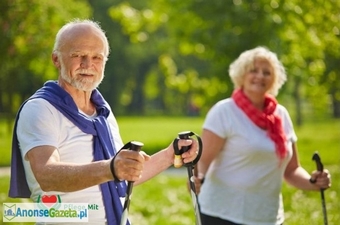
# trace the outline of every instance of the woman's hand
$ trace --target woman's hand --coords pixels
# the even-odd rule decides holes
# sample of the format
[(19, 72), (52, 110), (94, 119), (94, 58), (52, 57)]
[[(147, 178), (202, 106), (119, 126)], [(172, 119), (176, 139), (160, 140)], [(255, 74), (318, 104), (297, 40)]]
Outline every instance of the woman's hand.
[(325, 168), (322, 172), (320, 171), (314, 171), (312, 172), (311, 177), (309, 181), (314, 185), (318, 186), (319, 189), (327, 189), (331, 187), (331, 176), (328, 170), (326, 169)]

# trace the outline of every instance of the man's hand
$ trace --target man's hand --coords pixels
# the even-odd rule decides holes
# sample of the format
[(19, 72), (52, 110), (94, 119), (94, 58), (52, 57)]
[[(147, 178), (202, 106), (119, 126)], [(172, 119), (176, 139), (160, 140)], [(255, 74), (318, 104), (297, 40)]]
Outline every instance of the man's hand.
[(129, 150), (124, 150), (124, 149), (120, 151), (119, 151), (115, 157), (113, 162), (114, 166), (115, 175), (116, 175), (115, 179), (122, 180), (133, 181), (137, 181), (141, 176), (142, 172), (144, 168), (144, 163), (149, 160), (150, 156), (146, 154), (146, 153), (142, 151), (138, 152)]
[[(181, 139), (179, 140), (178, 141), (178, 147), (179, 149), (182, 147), (191, 145), (190, 149), (182, 154), (181, 155), (181, 156), (183, 163), (189, 163), (195, 160), (198, 154), (198, 144), (196, 140), (190, 139)], [(173, 143), (171, 143), (167, 148), (167, 154), (169, 158), (169, 159), (172, 163), (173, 164), (175, 156), (175, 152), (173, 147)]]

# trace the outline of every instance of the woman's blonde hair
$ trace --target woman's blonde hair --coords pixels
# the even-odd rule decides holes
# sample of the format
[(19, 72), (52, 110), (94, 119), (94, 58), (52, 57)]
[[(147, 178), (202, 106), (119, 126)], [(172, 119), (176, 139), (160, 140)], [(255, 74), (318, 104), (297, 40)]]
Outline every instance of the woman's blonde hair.
[(263, 59), (268, 61), (271, 65), (273, 69), (274, 75), (274, 81), (272, 87), (267, 92), (275, 97), (278, 93), (279, 89), (280, 89), (287, 79), (286, 73), (284, 67), (277, 57), (277, 55), (265, 47), (260, 46), (250, 50), (245, 51), (230, 65), (229, 70), (229, 75), (234, 85), (235, 89), (242, 87), (244, 78), (244, 75), (252, 69), (253, 69), (255, 60), (258, 59)]

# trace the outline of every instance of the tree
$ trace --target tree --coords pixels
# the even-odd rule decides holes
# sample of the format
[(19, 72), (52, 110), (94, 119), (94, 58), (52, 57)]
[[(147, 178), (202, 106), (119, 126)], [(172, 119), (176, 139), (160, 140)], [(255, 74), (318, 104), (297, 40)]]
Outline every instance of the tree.
[(265, 46), (277, 53), (287, 69), (289, 79), (278, 97), (287, 102), (294, 101), (297, 121), (301, 124), (308, 108), (314, 115), (332, 113), (334, 117), (340, 117), (340, 90), (339, 67), (339, 12), (340, 2), (336, 0), (324, 1), (273, 0), (267, 1), (236, 0), (232, 1), (214, 0), (209, 1), (197, 0), (132, 0), (100, 1), (88, 0), (89, 5), (83, 1), (14, 0), (5, 0), (0, 2), (2, 13), (0, 17), (0, 27), (1, 31), (0, 46), (6, 53), (0, 56), (0, 113), (14, 113), (21, 102), (48, 79), (56, 79), (56, 71), (50, 60), (53, 40), (58, 29), (68, 20), (75, 17), (88, 18), (92, 15), (106, 31), (111, 47), (110, 59), (107, 64), (105, 73), (106, 77), (100, 88), (115, 112), (119, 114), (186, 114), (191, 108), (200, 109), (203, 115), (217, 100), (230, 96), (233, 86), (228, 75), (228, 66), (243, 51), (260, 45)]
[(57, 1), (39, 0), (1, 0), (0, 5), (2, 12), (0, 19), (0, 30), (1, 28), (0, 47), (4, 53), (0, 55), (0, 113), (5, 113), (10, 115), (16, 112), (23, 100), (29, 96), (47, 80), (56, 78), (56, 71), (51, 62), (51, 54), (55, 36), (60, 27), (67, 21), (73, 19), (74, 17), (85, 18), (90, 14), (90, 9), (85, 2), (64, 0)]
[[(276, 22), (266, 13), (266, 7), (261, 7), (261, 3), (241, 4), (229, 4), (224, 1), (195, 1), (191, 0), (177, 1), (151, 0), (143, 6), (135, 7), (129, 2), (123, 2), (111, 8), (111, 14), (114, 19), (120, 21), (124, 32), (131, 38), (133, 46), (143, 48), (148, 52), (152, 49), (158, 57), (158, 66), (154, 65), (148, 76), (158, 77), (145, 79), (155, 84), (146, 86), (161, 87), (152, 93), (158, 93), (157, 97), (164, 100), (164, 112), (173, 109), (174, 103), (179, 111), (173, 113), (185, 113), (188, 105), (193, 104), (206, 111), (216, 101), (229, 95), (233, 88), (227, 74), (229, 64), (244, 50), (267, 43), (275, 44), (279, 41), (273, 37), (279, 26), (274, 30), (271, 25)], [(250, 21), (258, 21), (252, 26), (248, 26)], [(150, 43), (158, 48), (150, 48)], [(269, 34), (263, 37), (263, 33)]]
[[(277, 16), (282, 22), (284, 26), (279, 35), (285, 48), (282, 58), (284, 63), (288, 69), (288, 73), (293, 77), (293, 91), (296, 103), (297, 124), (302, 124), (302, 115), (303, 107), (310, 105), (312, 110), (317, 113), (327, 114), (331, 105), (329, 105), (330, 99), (333, 98), (333, 109), (336, 110), (336, 103), (340, 101), (338, 97), (340, 89), (339, 69), (334, 66), (334, 62), (338, 61), (340, 55), (337, 50), (340, 46), (339, 36), (340, 24), (339, 18), (340, 14), (337, 9), (340, 5), (340, 1), (329, 1), (317, 0), (312, 2), (308, 1), (277, 1), (281, 5), (276, 9)], [(332, 115), (336, 117), (336, 112)]]

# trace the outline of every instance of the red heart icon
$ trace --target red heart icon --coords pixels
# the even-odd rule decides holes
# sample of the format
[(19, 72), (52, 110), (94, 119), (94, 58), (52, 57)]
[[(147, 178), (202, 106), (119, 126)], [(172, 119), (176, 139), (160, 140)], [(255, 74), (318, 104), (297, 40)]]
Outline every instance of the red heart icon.
[(56, 195), (43, 195), (41, 201), (42, 199), (42, 201), (46, 206), (50, 207), (56, 203), (57, 202), (57, 198)]

